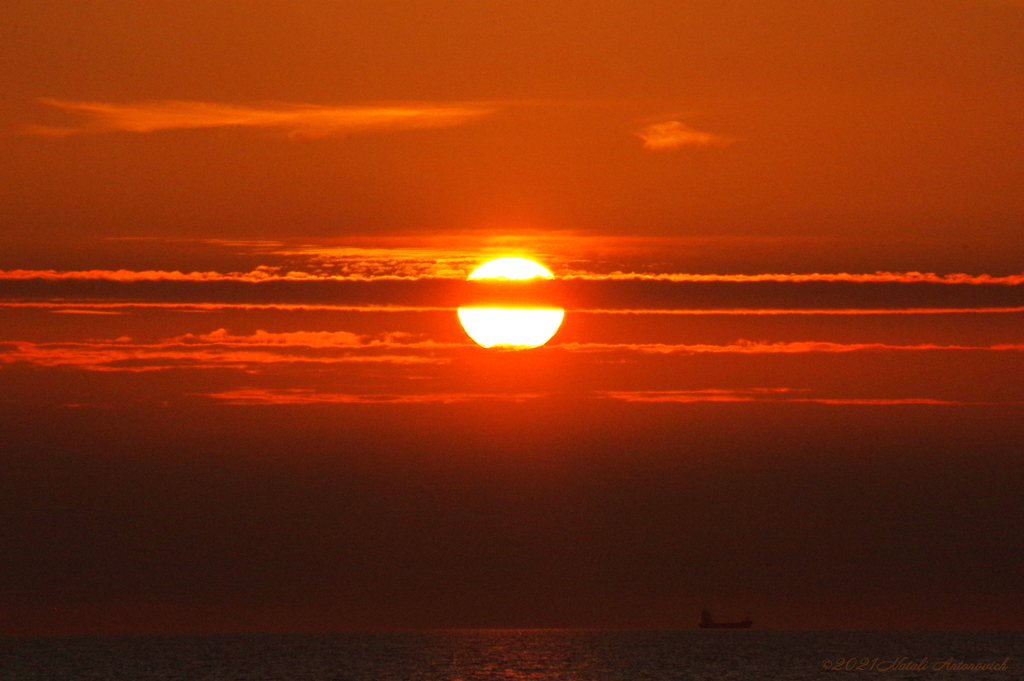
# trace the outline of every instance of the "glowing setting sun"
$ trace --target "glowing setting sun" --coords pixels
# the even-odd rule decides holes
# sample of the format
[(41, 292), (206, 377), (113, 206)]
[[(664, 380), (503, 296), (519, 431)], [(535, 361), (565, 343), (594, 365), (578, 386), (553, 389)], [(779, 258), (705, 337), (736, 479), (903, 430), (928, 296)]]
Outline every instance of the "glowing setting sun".
[(487, 262), (480, 266), (469, 275), (469, 280), (492, 279), (526, 280), (538, 277), (549, 278), (553, 276), (546, 268), (531, 260), (520, 257), (502, 257)]
[[(542, 346), (556, 333), (564, 317), (564, 310), (557, 309), (503, 308), (484, 308), (465, 307), (457, 309), (461, 324), (472, 339), (484, 348), (499, 347), (517, 349), (524, 349)], [(538, 277), (549, 278), (553, 276), (546, 268), (531, 260), (519, 257), (502, 257), (486, 262), (469, 275), (469, 280), (499, 279), (524, 281)]]
[(470, 337), (480, 345), (486, 348), (498, 346), (524, 349), (542, 346), (556, 333), (564, 317), (564, 311), (552, 309), (480, 308), (459, 308), (458, 313), (460, 321)]

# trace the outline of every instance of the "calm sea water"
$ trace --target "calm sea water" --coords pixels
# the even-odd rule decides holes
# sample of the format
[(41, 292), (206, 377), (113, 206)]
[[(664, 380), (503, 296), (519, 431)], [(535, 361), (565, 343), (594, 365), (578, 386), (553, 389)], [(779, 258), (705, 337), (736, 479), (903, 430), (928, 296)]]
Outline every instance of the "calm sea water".
[[(25, 638), (0, 639), (0, 678), (4, 681), (156, 681), (398, 681), (551, 680), (555, 681), (780, 680), (835, 679), (932, 679), (1014, 680), (1024, 678), (1024, 632), (904, 632), (662, 631), (476, 630), (391, 633), (345, 633), (314, 635), (233, 635)], [(1000, 662), (1009, 657), (1008, 671), (949, 670), (932, 668), (950, 657), (955, 662)], [(878, 669), (896, 661), (920, 663), (927, 656), (927, 670)], [(839, 659), (856, 659), (850, 671), (825, 671), (825, 660), (832, 666)], [(876, 670), (853, 670), (865, 657)]]

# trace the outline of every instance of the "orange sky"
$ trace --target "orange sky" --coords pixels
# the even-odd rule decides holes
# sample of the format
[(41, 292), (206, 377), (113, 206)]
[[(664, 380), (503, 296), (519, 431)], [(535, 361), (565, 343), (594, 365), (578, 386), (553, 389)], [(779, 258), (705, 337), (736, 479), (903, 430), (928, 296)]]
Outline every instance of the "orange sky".
[(575, 3), (377, 2), (211, 2), (198, 6), (167, 1), (78, 3), (4, 2), (0, 53), (3, 201), (7, 236), (227, 235), (239, 238), (538, 229), (589, 233), (694, 236), (814, 237), (823, 243), (778, 246), (783, 251), (858, 251), (857, 269), (890, 269), (894, 253), (903, 261), (898, 268), (1006, 273), (1019, 271), (1024, 93), (1024, 17), (1019, 3), (978, 0), (825, 3), (603, 2)]
[[(702, 608), (781, 628), (1022, 627), (1018, 569), (1024, 354), (1024, 3), (992, 0), (796, 2), (436, 2), (6, 0), (0, 7), (0, 474), (0, 633), (287, 630), (387, 627), (563, 626), (692, 627)], [(458, 305), (508, 301), (565, 307), (565, 323), (546, 347), (520, 352), (482, 350), (458, 326)], [(555, 275), (552, 281), (506, 286), (464, 280), (481, 262), (507, 254), (535, 258)]]

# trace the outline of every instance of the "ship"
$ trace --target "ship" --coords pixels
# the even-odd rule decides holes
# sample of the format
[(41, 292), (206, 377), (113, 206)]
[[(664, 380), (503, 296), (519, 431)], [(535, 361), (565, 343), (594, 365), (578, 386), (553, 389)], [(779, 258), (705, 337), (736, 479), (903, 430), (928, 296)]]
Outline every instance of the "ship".
[(749, 617), (737, 622), (715, 622), (710, 612), (705, 609), (701, 615), (701, 619), (699, 623), (699, 628), (726, 628), (730, 629), (743, 628), (752, 628), (752, 621)]

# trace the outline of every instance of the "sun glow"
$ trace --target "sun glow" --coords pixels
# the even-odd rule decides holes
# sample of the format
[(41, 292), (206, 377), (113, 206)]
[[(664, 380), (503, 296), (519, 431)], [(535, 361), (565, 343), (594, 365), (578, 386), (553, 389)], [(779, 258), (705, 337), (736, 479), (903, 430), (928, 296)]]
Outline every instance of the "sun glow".
[(469, 280), (496, 278), (523, 280), (539, 277), (549, 278), (553, 276), (546, 268), (531, 260), (519, 257), (504, 257), (486, 262), (469, 275)]
[[(544, 345), (557, 331), (564, 317), (564, 310), (555, 309), (501, 308), (459, 308), (458, 315), (465, 330), (474, 341), (485, 348), (500, 347), (525, 349)], [(535, 277), (550, 278), (554, 275), (534, 261), (518, 257), (503, 257), (488, 262), (478, 268), (469, 276), (469, 280), (494, 279), (527, 280)]]

